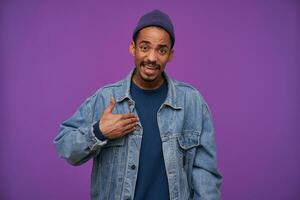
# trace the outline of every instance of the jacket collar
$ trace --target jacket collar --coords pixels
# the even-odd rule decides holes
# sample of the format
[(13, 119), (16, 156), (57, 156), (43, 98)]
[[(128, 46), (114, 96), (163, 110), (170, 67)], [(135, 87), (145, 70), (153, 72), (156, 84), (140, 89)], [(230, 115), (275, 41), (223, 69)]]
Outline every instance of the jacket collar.
[[(163, 77), (164, 75), (166, 82), (167, 80), (168, 89), (167, 96), (163, 104), (167, 106), (169, 106), (174, 109), (181, 109), (181, 108), (176, 101), (177, 100), (175, 84), (176, 84), (174, 80), (169, 77), (164, 71), (163, 73)], [(120, 90), (116, 95), (116, 101), (119, 103), (126, 99), (127, 99), (132, 102), (133, 101), (131, 96), (130, 93), (130, 88), (132, 80), (133, 74), (134, 76), (135, 69), (134, 69), (130, 71), (126, 78), (121, 81)]]

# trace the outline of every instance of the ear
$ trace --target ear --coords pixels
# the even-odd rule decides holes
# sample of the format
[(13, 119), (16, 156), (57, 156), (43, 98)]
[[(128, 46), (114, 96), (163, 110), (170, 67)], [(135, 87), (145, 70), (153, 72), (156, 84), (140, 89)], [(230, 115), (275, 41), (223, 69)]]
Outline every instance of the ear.
[(132, 40), (130, 43), (129, 48), (129, 52), (134, 58), (135, 54), (135, 50), (136, 46), (135, 48), (135, 42)]
[(174, 50), (173, 48), (170, 52), (168, 60), (169, 63), (173, 58), (174, 52)]

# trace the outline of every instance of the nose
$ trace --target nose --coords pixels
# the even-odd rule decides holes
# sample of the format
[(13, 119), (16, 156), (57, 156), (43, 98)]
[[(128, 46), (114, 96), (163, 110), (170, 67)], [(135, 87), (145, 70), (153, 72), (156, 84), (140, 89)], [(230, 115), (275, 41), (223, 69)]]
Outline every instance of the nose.
[(151, 62), (156, 62), (157, 60), (157, 56), (155, 50), (151, 50), (148, 55), (148, 60)]

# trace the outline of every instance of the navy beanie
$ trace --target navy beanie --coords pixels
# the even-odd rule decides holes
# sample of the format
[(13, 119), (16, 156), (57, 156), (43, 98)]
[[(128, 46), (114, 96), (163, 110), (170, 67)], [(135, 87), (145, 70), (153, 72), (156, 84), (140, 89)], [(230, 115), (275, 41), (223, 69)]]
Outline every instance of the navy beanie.
[(171, 48), (173, 48), (175, 42), (175, 38), (174, 29), (172, 22), (169, 16), (161, 11), (156, 9), (148, 13), (147, 13), (140, 18), (136, 27), (134, 30), (133, 35), (133, 39), (134, 39), (136, 35), (141, 29), (151, 26), (157, 26), (162, 28), (169, 33), (171, 40)]

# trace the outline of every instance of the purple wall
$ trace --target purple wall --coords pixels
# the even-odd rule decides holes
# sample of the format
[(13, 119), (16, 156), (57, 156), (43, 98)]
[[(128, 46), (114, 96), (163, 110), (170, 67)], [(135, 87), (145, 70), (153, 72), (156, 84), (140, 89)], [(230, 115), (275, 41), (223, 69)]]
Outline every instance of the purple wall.
[(299, 187), (300, 183), (299, 135), (300, 101), (299, 87), (300, 3), (295, 0), (279, 1), (226, 1), (187, 1), (178, 3), (154, 1), (144, 3), (140, 1), (103, 3), (95, 0), (77, 2), (73, 1), (25, 1), (7, 0), (0, 3), (0, 51), (1, 127), (0, 150), (1, 161), (0, 170), (0, 199), (41, 199), (45, 200), (60, 199), (88, 199), (91, 163), (78, 167), (73, 167), (57, 157), (52, 141), (58, 132), (59, 123), (69, 117), (81, 103), (99, 87), (116, 81), (126, 76), (133, 66), (133, 60), (127, 51), (133, 29), (142, 14), (155, 8), (161, 9), (169, 14), (174, 21), (176, 34), (175, 55), (174, 59), (167, 67), (167, 72), (176, 79), (191, 83), (200, 90), (209, 104), (213, 114), (217, 140), (219, 168), (224, 177), (222, 192), (223, 200), (280, 200), (284, 199), (293, 200), (300, 199)]

